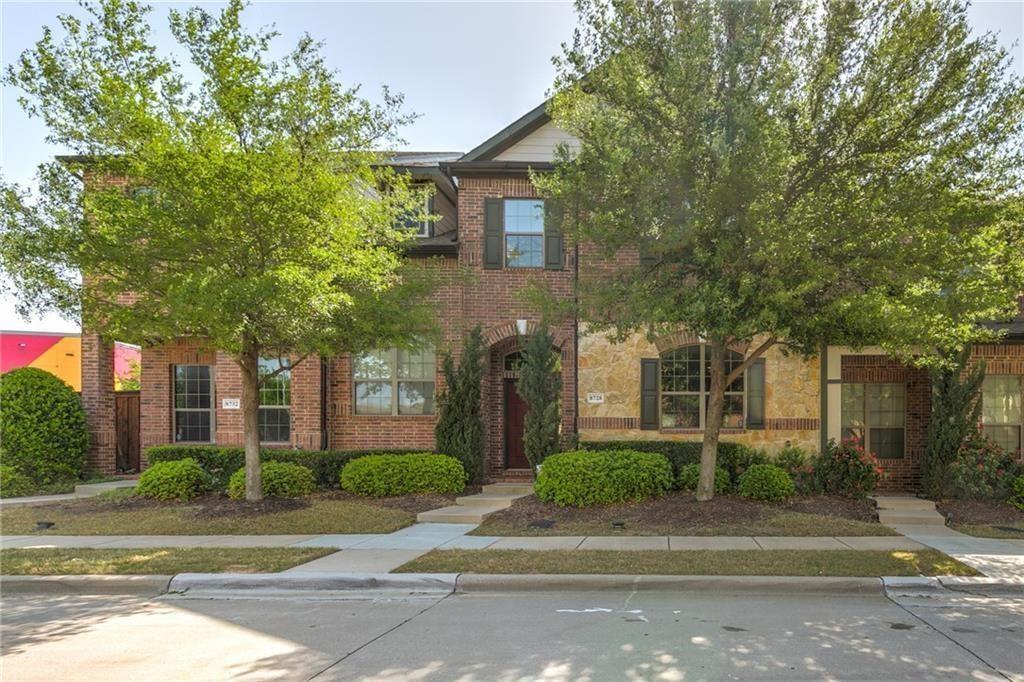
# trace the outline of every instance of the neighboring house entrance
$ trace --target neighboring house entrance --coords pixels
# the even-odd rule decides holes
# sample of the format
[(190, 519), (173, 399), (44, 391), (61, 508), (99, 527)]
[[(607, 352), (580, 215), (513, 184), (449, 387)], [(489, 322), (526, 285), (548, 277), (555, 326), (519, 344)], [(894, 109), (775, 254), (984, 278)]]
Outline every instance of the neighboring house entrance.
[(505, 426), (505, 465), (507, 469), (530, 469), (530, 464), (526, 457), (523, 442), (524, 420), (528, 407), (518, 393), (517, 388), (518, 379), (506, 378), (504, 384)]
[(115, 392), (115, 414), (117, 439), (116, 448), (116, 469), (118, 473), (133, 472), (138, 472), (140, 468), (140, 391), (135, 391)]

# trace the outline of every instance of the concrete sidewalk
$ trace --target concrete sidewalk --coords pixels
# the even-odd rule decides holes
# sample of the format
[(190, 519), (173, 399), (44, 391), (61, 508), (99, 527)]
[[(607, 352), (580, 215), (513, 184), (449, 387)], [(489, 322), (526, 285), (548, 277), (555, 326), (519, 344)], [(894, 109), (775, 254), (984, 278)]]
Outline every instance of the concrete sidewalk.
[(988, 577), (1017, 581), (1024, 585), (1024, 540), (1003, 540), (970, 536), (944, 526), (924, 525), (893, 525), (892, 528), (906, 537), (940, 551), (977, 570)]

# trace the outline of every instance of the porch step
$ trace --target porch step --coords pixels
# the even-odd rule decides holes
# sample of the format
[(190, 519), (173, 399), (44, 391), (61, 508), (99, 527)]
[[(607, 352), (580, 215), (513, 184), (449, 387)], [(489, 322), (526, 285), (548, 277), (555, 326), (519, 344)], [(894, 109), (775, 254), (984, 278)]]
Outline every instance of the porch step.
[(528, 483), (497, 483), (484, 485), (482, 490), (484, 494), (493, 494), (510, 495), (516, 497), (531, 495), (534, 491), (532, 482)]
[(890, 526), (897, 525), (924, 525), (945, 526), (945, 519), (935, 508), (934, 502), (914, 497), (904, 496), (878, 496), (874, 498), (878, 506), (878, 514), (880, 523)]
[(457, 497), (456, 505), (419, 513), (416, 520), (421, 523), (467, 523), (480, 524), (486, 516), (509, 507), (515, 499), (532, 494), (533, 490), (532, 485), (508, 484), (499, 484), (485, 485), (481, 494)]
[(878, 507), (881, 510), (898, 510), (935, 511), (935, 505), (933, 501), (915, 497), (884, 495), (879, 495), (874, 497)]
[(496, 507), (502, 509), (509, 507), (515, 498), (507, 494), (501, 493), (483, 493), (475, 495), (456, 497), (456, 504), (461, 505), (466, 507), (477, 508)]
[(498, 507), (467, 507), (459, 505), (455, 505), (417, 514), (417, 523), (439, 523), (480, 524), (487, 515), (502, 510)]

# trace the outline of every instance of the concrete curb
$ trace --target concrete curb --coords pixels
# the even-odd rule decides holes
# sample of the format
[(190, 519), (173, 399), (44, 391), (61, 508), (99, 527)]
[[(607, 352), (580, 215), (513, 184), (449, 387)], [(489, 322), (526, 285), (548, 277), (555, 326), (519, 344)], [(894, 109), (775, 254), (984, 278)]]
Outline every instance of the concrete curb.
[(574, 591), (593, 590), (735, 592), (742, 593), (765, 592), (775, 594), (883, 594), (883, 585), (879, 578), (739, 576), (619, 575), (515, 575), (459, 574), (455, 591), (459, 593), (514, 591)]
[(880, 578), (733, 576), (595, 575), (415, 574), (311, 573), (243, 574), (113, 575), (29, 576), (0, 576), (0, 594), (99, 595), (121, 594), (143, 596), (169, 595), (178, 598), (234, 599), (279, 597), (334, 598), (391, 598), (407, 596), (441, 596), (454, 593), (536, 592), (545, 591), (669, 591), (784, 594), (883, 595), (888, 591), (905, 592), (909, 594), (959, 592), (983, 595), (1024, 596), (1024, 582), (991, 578), (942, 577), (886, 577)]
[(17, 575), (13, 576), (0, 576), (0, 594), (6, 595), (15, 594), (88, 595), (109, 595), (118, 594), (142, 596), (156, 596), (165, 593), (172, 576), (166, 575), (60, 575), (50, 576), (28, 575)]
[(296, 572), (276, 574), (210, 574), (192, 573), (178, 574), (171, 579), (167, 589), (168, 594), (185, 597), (212, 598), (256, 598), (303, 595), (326, 598), (337, 597), (356, 593), (360, 596), (389, 596), (442, 595), (454, 593), (457, 574), (394, 574)]

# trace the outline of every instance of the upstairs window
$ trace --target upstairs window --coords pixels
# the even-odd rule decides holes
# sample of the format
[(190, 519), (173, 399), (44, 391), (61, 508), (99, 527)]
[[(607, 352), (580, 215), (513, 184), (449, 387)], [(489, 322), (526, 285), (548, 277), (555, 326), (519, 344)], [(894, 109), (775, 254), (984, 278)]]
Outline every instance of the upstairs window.
[(539, 199), (505, 199), (504, 204), (504, 231), (505, 265), (511, 268), (540, 268), (544, 266), (544, 201)]
[(432, 221), (424, 219), (424, 216), (430, 216), (433, 212), (433, 197), (425, 192), (420, 207), (413, 216), (412, 214), (401, 220), (399, 227), (407, 229), (419, 237), (429, 237), (432, 226)]
[(434, 413), (434, 403), (436, 368), (436, 358), (433, 346), (426, 346), (416, 350), (394, 349), (378, 349), (355, 357), (353, 370), (355, 413), (359, 415), (428, 415)]
[[(291, 378), (290, 367), (279, 370), (282, 366), (280, 359), (260, 358), (259, 365), (260, 378), (265, 380), (259, 389), (259, 427), (260, 441), (268, 443), (286, 443), (290, 441), (290, 422)], [(275, 372), (279, 372), (271, 376)]]
[(984, 377), (982, 392), (982, 428), (985, 435), (1000, 447), (1010, 453), (1015, 453), (1022, 449), (1022, 431), (1024, 431), (1024, 407), (1022, 407), (1022, 395), (1024, 391), (1024, 376), (993, 375)]

